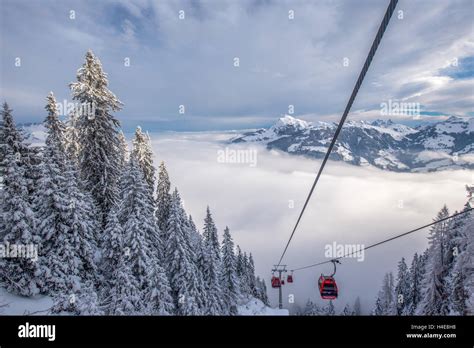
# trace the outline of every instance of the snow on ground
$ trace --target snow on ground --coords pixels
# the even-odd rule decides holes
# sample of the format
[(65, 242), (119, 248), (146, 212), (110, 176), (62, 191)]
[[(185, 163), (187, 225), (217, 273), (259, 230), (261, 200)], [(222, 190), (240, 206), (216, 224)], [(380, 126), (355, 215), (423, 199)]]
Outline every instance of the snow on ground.
[[(47, 315), (50, 308), (51, 308), (53, 303), (51, 298), (47, 296), (37, 296), (30, 298), (14, 295), (9, 293), (4, 289), (0, 287), (0, 315), (28, 315), (26, 314)], [(2, 305), (6, 305), (5, 307)]]
[(238, 311), (239, 315), (257, 315), (278, 316), (282, 316), (289, 315), (289, 310), (285, 309), (272, 308), (267, 306), (261, 301), (255, 298), (253, 298), (246, 303), (238, 307)]

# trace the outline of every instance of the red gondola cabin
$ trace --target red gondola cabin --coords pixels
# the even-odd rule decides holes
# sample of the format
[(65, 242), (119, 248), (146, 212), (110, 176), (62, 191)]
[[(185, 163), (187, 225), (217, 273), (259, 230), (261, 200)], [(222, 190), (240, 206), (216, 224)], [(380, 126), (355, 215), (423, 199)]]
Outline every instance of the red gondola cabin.
[(287, 282), (289, 283), (293, 283), (293, 277), (291, 274), (287, 276)]
[(337, 298), (338, 294), (338, 290), (337, 285), (334, 278), (331, 276), (327, 276), (321, 275), (320, 279), (319, 277), (318, 285), (320, 293), (322, 299), (332, 300)]
[(272, 288), (280, 288), (281, 286), (281, 282), (279, 277), (272, 276), (271, 283)]

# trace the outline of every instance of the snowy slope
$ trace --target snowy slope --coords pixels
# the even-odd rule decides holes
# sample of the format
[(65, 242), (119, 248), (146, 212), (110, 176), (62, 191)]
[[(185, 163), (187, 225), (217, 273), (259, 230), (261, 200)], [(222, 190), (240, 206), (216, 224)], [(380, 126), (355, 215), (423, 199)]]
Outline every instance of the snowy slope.
[(7, 292), (2, 288), (0, 288), (0, 315), (26, 315), (30, 314), (43, 315), (47, 315), (49, 310), (52, 306), (53, 302), (51, 298), (46, 296), (38, 296), (31, 298), (23, 297), (11, 294)]
[(282, 316), (289, 315), (289, 310), (285, 309), (272, 308), (267, 306), (262, 302), (258, 299), (253, 298), (246, 303), (238, 307), (238, 315), (261, 315), (278, 316)]
[[(350, 120), (345, 124), (331, 155), (331, 159), (338, 160), (357, 165), (372, 165), (385, 170), (422, 172), (456, 168), (469, 168), (474, 169), (474, 118), (462, 118), (453, 116), (444, 121), (415, 128), (395, 123), (390, 120), (378, 120), (371, 122)], [(265, 144), (268, 149), (276, 149), (293, 154), (319, 158), (323, 157), (336, 129), (336, 124), (320, 122), (314, 124), (285, 115), (276, 122), (272, 127), (242, 134), (231, 139), (232, 143), (253, 142), (259, 142)]]

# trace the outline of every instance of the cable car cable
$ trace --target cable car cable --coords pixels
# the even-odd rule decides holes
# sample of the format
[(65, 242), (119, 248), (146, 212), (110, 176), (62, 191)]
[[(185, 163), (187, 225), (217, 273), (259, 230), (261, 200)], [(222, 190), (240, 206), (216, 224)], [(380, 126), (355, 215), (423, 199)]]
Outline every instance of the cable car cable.
[(372, 45), (367, 57), (345, 109), (335, 133), (326, 153), (313, 184), (311, 188), (295, 225), (278, 263), (277, 266), (280, 265), (293, 237), (309, 201), (318, 182), (322, 172), (328, 160), (339, 134), (340, 133), (346, 119), (367, 72), (389, 22), (392, 15), (399, 0), (390, 0), (389, 4)]
[(474, 208), (470, 208), (454, 214), (445, 218), (440, 219), (433, 222), (401, 234), (395, 236), (385, 240), (375, 243), (364, 248), (327, 261), (317, 263), (302, 267), (296, 268), (291, 270), (292, 272), (306, 269), (333, 262), (333, 260), (338, 260), (359, 252), (375, 247), (388, 242), (407, 235), (418, 231), (434, 225), (441, 222), (445, 221), (469, 212), (474, 210)]

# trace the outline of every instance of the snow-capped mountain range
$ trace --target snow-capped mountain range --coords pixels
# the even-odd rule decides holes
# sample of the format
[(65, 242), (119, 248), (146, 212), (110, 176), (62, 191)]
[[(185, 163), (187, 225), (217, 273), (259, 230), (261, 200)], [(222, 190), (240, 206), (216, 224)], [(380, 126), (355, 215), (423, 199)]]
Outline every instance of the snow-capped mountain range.
[[(356, 165), (372, 165), (380, 168), (394, 171), (407, 172), (433, 171), (446, 169), (463, 168), (474, 169), (474, 118), (464, 118), (452, 116), (444, 121), (422, 125), (414, 128), (401, 124), (397, 124), (389, 120), (378, 120), (371, 122), (350, 120), (346, 122), (333, 150), (330, 159), (339, 160)], [(268, 149), (277, 149), (292, 154), (301, 155), (317, 158), (323, 158), (326, 151), (337, 127), (335, 123), (318, 122), (312, 123), (286, 115), (278, 120), (272, 127), (248, 132), (230, 139), (232, 143), (253, 142), (264, 143)]]

